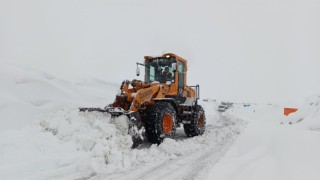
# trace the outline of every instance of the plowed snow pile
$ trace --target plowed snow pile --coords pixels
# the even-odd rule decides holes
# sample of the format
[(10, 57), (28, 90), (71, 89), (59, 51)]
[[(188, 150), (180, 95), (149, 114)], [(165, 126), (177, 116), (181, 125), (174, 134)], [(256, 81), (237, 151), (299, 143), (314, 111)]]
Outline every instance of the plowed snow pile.
[[(130, 136), (127, 133), (127, 117), (123, 116), (115, 119), (110, 118), (110, 116), (100, 113), (89, 113), (91, 114), (80, 113), (74, 108), (68, 108), (39, 118), (31, 127), (26, 127), (19, 131), (5, 132), (0, 140), (1, 152), (0, 174), (7, 179), (44, 179), (48, 178), (57, 179), (70, 179), (87, 178), (115, 173), (125, 172), (130, 169), (146, 166), (147, 164), (156, 166), (157, 164), (169, 161), (190, 153), (199, 151), (208, 148), (214, 144), (218, 145), (229, 139), (230, 141), (241, 131), (245, 124), (244, 122), (235, 118), (232, 120), (215, 120), (214, 129), (208, 129), (203, 136), (176, 141), (176, 140), (167, 139), (159, 146), (153, 145), (149, 148), (131, 150), (132, 141)], [(15, 173), (18, 169), (20, 173)]]
[[(67, 81), (49, 74), (39, 71), (17, 66), (2, 62), (0, 70), (0, 79), (1, 83), (0, 94), (0, 120), (1, 124), (0, 129), (0, 175), (1, 179), (46, 179), (52, 177), (66, 179), (73, 179), (92, 176), (94, 172), (99, 171), (100, 165), (90, 154), (86, 153), (89, 147), (93, 147), (91, 139), (102, 137), (120, 138), (113, 141), (126, 141), (126, 135), (120, 136), (114, 135), (117, 133), (122, 134), (111, 125), (100, 124), (104, 129), (95, 134), (94, 129), (86, 128), (86, 126), (90, 126), (90, 121), (84, 125), (84, 119), (78, 114), (77, 109), (73, 106), (89, 106), (94, 105), (102, 107), (113, 99), (110, 94), (114, 94), (118, 87), (111, 83), (108, 83), (101, 80), (88, 78), (74, 81)], [(95, 151), (95, 156), (99, 156), (99, 152)], [(92, 126), (97, 125), (97, 122), (92, 122)], [(108, 122), (108, 118), (100, 118)], [(117, 150), (111, 149), (110, 154)], [(99, 146), (100, 141), (94, 145)], [(125, 145), (126, 142), (121, 142)]]

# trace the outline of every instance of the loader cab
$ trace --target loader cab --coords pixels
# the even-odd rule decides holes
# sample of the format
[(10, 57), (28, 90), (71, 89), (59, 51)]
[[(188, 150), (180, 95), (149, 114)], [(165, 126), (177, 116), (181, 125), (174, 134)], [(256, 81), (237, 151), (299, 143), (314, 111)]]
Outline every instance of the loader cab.
[[(170, 97), (178, 98), (181, 103), (185, 100), (184, 95), (186, 83), (186, 73), (187, 69), (186, 60), (174, 54), (168, 53), (170, 54), (164, 54), (163, 56), (159, 57), (154, 57), (146, 56), (145, 59), (145, 82), (150, 83), (156, 82), (170, 84), (170, 91), (169, 91), (167, 96)], [(170, 74), (171, 74), (171, 78), (164, 76), (164, 73), (167, 68)], [(170, 83), (167, 82), (169, 81)]]
[(176, 61), (174, 57), (158, 57), (153, 59), (145, 61), (146, 70), (145, 75), (145, 81), (148, 83), (158, 82), (162, 83), (166, 83), (170, 80), (171, 84), (175, 83), (176, 79)]

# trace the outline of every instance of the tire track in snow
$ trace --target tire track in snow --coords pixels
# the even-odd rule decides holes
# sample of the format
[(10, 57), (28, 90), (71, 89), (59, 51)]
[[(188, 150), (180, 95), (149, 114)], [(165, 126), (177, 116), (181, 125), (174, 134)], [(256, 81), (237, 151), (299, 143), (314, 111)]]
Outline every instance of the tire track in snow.
[[(226, 139), (223, 143), (218, 146), (211, 145), (211, 146), (208, 150), (204, 150), (204, 152), (195, 152), (180, 157), (176, 160), (170, 161), (162, 166), (155, 169), (149, 173), (137, 178), (137, 179), (146, 180), (151, 179), (160, 180), (164, 179), (171, 180), (169, 179), (175, 180), (179, 179), (186, 180), (202, 179), (203, 175), (215, 165), (229, 148), (232, 144), (233, 140), (236, 138), (238, 133), (236, 133), (232, 138)], [(225, 120), (227, 120), (226, 117), (221, 117)], [(212, 130), (216, 127), (211, 127)]]
[[(153, 163), (149, 163), (126, 172), (121, 172), (104, 175), (97, 176), (92, 178), (92, 180), (109, 179), (125, 180), (130, 179), (135, 180), (148, 180), (152, 179), (157, 180), (166, 179), (170, 180), (171, 179), (178, 180), (176, 179), (187, 180), (202, 179), (207, 171), (209, 171), (220, 159), (229, 148), (232, 144), (235, 138), (237, 137), (244, 125), (243, 121), (238, 119), (226, 116), (220, 116), (218, 120), (221, 122), (215, 125), (211, 125), (207, 126), (208, 135), (213, 138), (208, 138), (213, 142), (205, 142), (209, 144), (201, 146), (204, 148), (199, 151), (194, 151), (190, 153), (179, 156), (175, 159), (167, 160)], [(187, 138), (183, 134), (183, 130), (179, 129), (176, 141), (188, 143), (192, 143), (192, 138)], [(147, 144), (142, 145), (146, 148), (152, 144)], [(223, 137), (219, 137), (221, 133)]]

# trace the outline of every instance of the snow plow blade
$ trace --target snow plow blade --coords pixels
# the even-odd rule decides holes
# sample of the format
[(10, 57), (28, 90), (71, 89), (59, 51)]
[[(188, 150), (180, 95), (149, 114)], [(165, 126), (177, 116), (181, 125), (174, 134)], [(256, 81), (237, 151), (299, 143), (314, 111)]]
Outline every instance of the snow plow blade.
[(107, 113), (111, 115), (113, 117), (117, 117), (123, 115), (128, 115), (129, 113), (123, 109), (119, 107), (113, 108), (115, 107), (107, 107), (103, 109), (101, 108), (79, 108), (79, 111), (82, 112), (98, 112)]
[(141, 144), (143, 140), (142, 131), (143, 131), (141, 122), (139, 113), (135, 112), (129, 112), (120, 107), (107, 107), (103, 109), (101, 108), (79, 108), (79, 111), (82, 112), (96, 112), (107, 113), (111, 115), (111, 117), (118, 117), (122, 115), (126, 115), (127, 116), (129, 120), (128, 125), (128, 133), (132, 138), (133, 143), (132, 148), (136, 148)]

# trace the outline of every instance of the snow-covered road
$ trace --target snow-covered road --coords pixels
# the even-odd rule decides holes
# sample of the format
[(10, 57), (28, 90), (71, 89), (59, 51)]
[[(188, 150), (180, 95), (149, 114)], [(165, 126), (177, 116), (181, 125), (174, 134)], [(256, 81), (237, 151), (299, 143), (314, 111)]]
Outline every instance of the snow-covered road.
[[(320, 150), (320, 135), (319, 131), (313, 131), (314, 128), (319, 127), (320, 113), (319, 108), (320, 96), (313, 99), (311, 103), (304, 106), (295, 114), (286, 117), (282, 114), (283, 110), (282, 106), (263, 106), (263, 105), (240, 109), (235, 113), (239, 116), (247, 120), (248, 125), (245, 130), (220, 161), (212, 168), (208, 174), (207, 179), (232, 180), (236, 179), (245, 180), (272, 180), (315, 180), (319, 179), (320, 175), (319, 169), (320, 165), (320, 158), (319, 154)], [(292, 123), (299, 122), (295, 124)]]
[[(212, 120), (213, 124), (208, 125), (205, 135), (201, 137), (187, 138), (181, 127), (177, 132), (177, 137), (175, 140), (167, 139), (164, 143), (160, 145), (160, 148), (176, 148), (172, 152), (168, 151), (165, 153), (172, 153), (173, 158), (165, 158), (159, 162), (147, 163), (130, 170), (116, 172), (100, 175), (92, 178), (93, 180), (114, 179), (120, 180), (135, 179), (139, 180), (162, 179), (174, 180), (181, 179), (203, 179), (211, 168), (215, 165), (230, 146), (235, 138), (238, 136), (245, 126), (246, 123), (242, 120), (228, 115), (226, 116), (220, 114), (218, 119)], [(145, 147), (149, 145), (148, 143), (141, 145)], [(193, 145), (198, 148), (189, 148)], [(139, 148), (142, 152), (144, 149)], [(183, 152), (188, 151), (187, 154)]]

